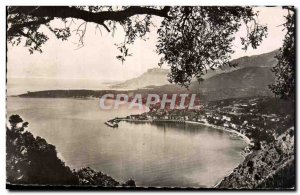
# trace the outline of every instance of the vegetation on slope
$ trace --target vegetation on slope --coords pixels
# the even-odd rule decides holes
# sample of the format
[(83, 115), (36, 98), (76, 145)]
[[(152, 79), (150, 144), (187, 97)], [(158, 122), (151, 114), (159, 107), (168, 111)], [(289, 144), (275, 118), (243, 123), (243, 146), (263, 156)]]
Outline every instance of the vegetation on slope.
[(24, 130), (28, 127), (28, 122), (23, 122), (22, 118), (18, 115), (13, 115), (9, 117), (10, 127), (6, 128), (7, 140), (6, 168), (7, 176), (7, 184), (25, 184), (32, 185), (36, 184), (43, 185), (93, 185), (105, 187), (124, 186), (135, 186), (135, 182), (132, 180), (127, 181), (126, 183), (122, 184), (111, 177), (100, 172), (95, 171), (88, 167), (77, 170), (72, 170), (62, 161), (58, 158), (55, 146), (48, 144), (46, 140), (38, 136), (36, 138), (29, 132)]
[(294, 128), (290, 128), (284, 133), (276, 138), (274, 142), (264, 146), (258, 150), (254, 150), (251, 154), (247, 156), (243, 163), (233, 170), (233, 172), (222, 180), (217, 187), (219, 188), (234, 189), (280, 189), (290, 189), (295, 188), (295, 171), (294, 148)]

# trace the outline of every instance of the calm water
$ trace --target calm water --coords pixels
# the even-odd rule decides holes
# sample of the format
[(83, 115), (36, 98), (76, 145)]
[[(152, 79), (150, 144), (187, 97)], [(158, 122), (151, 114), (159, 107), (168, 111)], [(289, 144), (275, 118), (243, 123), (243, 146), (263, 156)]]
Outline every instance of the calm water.
[(29, 131), (44, 138), (50, 143), (56, 146), (63, 160), (72, 168), (78, 168), (88, 166), (101, 171), (121, 181), (131, 178), (135, 180), (138, 186), (170, 186), (193, 187), (211, 187), (228, 173), (243, 160), (240, 151), (247, 145), (241, 140), (232, 140), (226, 132), (203, 126), (178, 124), (158, 124), (121, 122), (118, 128), (109, 128), (104, 123), (107, 119), (139, 113), (139, 110), (128, 110), (124, 108), (117, 110), (104, 111), (100, 110), (97, 100), (53, 99), (9, 98), (7, 104), (8, 115), (16, 113), (29, 123)]
[(27, 93), (27, 91), (31, 91), (31, 92), (35, 91), (50, 90), (76, 89), (80, 89), (99, 90), (109, 89), (109, 85), (110, 86), (119, 82), (98, 80), (92, 79), (68, 79), (34, 78), (11, 78), (11, 77), (7, 79), (7, 94), (10, 95), (18, 95), (20, 94)]

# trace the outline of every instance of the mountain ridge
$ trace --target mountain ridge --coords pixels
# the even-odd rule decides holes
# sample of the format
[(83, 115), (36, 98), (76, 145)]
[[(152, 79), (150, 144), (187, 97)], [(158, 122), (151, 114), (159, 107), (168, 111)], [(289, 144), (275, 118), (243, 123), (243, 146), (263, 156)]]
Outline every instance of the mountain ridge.
[[(130, 80), (126, 84), (128, 85), (137, 81), (146, 81), (151, 84), (142, 87), (141, 84), (135, 85), (139, 88), (131, 89), (122, 89), (122, 85), (119, 85), (120, 89), (99, 90), (95, 91), (89, 90), (81, 90), (53, 91), (50, 95), (46, 92), (23, 94), (23, 96), (30, 97), (48, 96), (53, 97), (98, 97), (107, 92), (114, 93), (138, 93), (147, 94), (152, 93), (156, 94), (189, 93), (195, 93), (200, 95), (202, 99), (209, 101), (232, 98), (238, 98), (258, 96), (274, 96), (267, 85), (269, 85), (275, 82), (275, 76), (271, 69), (276, 63), (276, 59), (272, 57), (276, 54), (277, 50), (272, 52), (256, 56), (240, 58), (232, 62), (241, 62), (239, 68), (232, 68), (222, 72), (218, 72), (210, 77), (199, 83), (198, 81), (192, 81), (188, 89), (175, 84), (171, 84), (166, 81), (168, 70), (164, 69), (154, 68), (149, 70), (141, 76)], [(156, 85), (152, 82), (160, 79), (164, 79), (164, 85)], [(147, 80), (142, 76), (147, 74)], [(152, 76), (156, 74), (156, 77)]]
[[(131, 79), (129, 79), (121, 83), (115, 84), (110, 86), (111, 89), (125, 89), (130, 90), (150, 87), (161, 86), (170, 84), (168, 80), (168, 73), (170, 73), (170, 69), (156, 68), (149, 69), (141, 75)], [(245, 68), (252, 67), (273, 67), (277, 61), (274, 57), (278, 53), (278, 49), (270, 52), (257, 55), (247, 56), (241, 57), (237, 59), (230, 61), (234, 64), (239, 64), (235, 67), (223, 67), (222, 69), (213, 71), (214, 70), (209, 70), (203, 77), (204, 80), (206, 80), (217, 75), (234, 71)], [(195, 78), (192, 82), (196, 81)]]
[(129, 79), (121, 83), (113, 85), (110, 86), (111, 89), (137, 89), (149, 86), (158, 86), (162, 85), (169, 84), (168, 80), (167, 79), (167, 75), (170, 71), (168, 69), (156, 68), (151, 68), (152, 69), (148, 69), (146, 72), (139, 76), (131, 79)]

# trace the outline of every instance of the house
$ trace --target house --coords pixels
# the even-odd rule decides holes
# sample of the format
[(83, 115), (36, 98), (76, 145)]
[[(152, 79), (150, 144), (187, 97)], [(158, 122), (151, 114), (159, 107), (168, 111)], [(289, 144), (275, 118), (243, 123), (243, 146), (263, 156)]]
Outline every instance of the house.
[(227, 116), (223, 115), (222, 118), (222, 119), (227, 121), (231, 121), (231, 118)]
[(224, 125), (224, 127), (229, 127), (229, 123), (227, 122), (225, 122)]
[(235, 124), (231, 123), (231, 127), (234, 129), (237, 129), (239, 127)]

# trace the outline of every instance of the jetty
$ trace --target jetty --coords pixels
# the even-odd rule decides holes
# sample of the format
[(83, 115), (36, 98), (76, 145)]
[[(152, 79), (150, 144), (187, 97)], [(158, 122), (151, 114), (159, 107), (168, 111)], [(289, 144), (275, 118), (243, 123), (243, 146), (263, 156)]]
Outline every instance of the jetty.
[(118, 123), (116, 121), (112, 120), (105, 122), (106, 125), (113, 128), (117, 128), (118, 127)]

